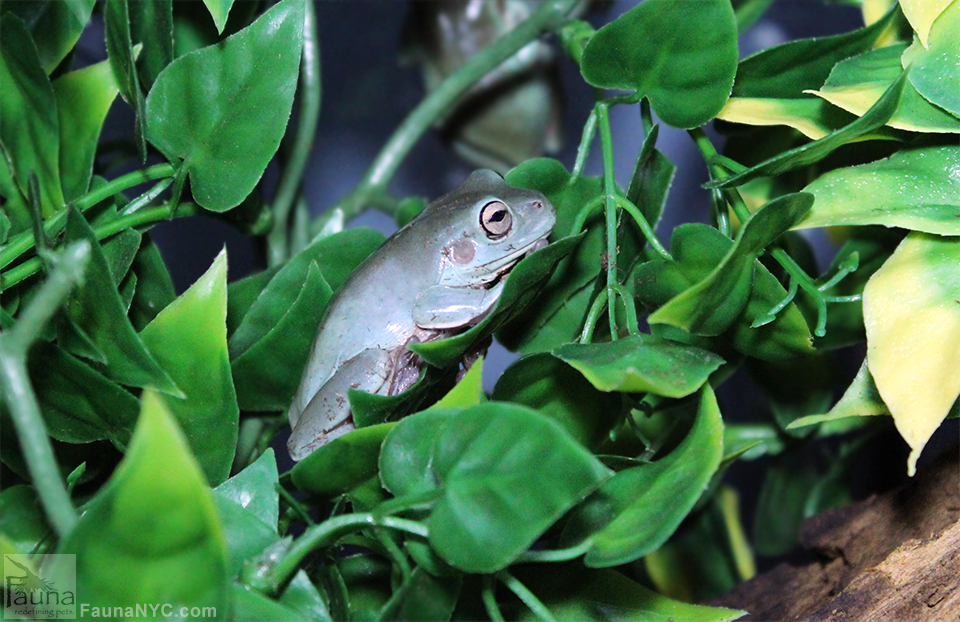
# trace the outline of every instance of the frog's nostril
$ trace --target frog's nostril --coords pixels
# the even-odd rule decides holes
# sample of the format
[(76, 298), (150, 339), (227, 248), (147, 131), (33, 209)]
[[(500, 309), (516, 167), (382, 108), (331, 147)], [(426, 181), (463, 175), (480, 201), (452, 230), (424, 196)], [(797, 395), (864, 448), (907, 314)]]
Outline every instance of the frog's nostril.
[(534, 201), (533, 204), (535, 208), (540, 209), (543, 207), (543, 203), (540, 201)]

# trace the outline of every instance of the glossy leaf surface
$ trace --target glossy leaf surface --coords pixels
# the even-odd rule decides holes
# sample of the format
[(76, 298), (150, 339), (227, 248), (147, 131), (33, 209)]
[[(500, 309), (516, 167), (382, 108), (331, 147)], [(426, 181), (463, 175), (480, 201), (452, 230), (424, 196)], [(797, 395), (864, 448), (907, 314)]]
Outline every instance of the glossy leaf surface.
[[(381, 460), (381, 470), (385, 485), (396, 493), (398, 488), (420, 492), (436, 489), (440, 496), (428, 519), (430, 543), (436, 552), (453, 566), (469, 572), (490, 572), (506, 566), (522, 552), (565, 511), (608, 477), (608, 471), (554, 422), (530, 409), (502, 403), (489, 403), (457, 411), (431, 411), (406, 418), (385, 440)], [(424, 428), (420, 420), (425, 416), (434, 422), (446, 419), (446, 423), (434, 428), (429, 445), (416, 438), (412, 444), (404, 441), (407, 427)], [(426, 466), (425, 471), (399, 476), (387, 466), (398, 462)]]
[(105, 359), (104, 376), (122, 384), (138, 387), (152, 386), (160, 390), (173, 394), (180, 392), (174, 382), (148, 350), (127, 319), (126, 310), (121, 302), (106, 259), (90, 226), (76, 209), (70, 209), (65, 230), (67, 241), (86, 240), (91, 243), (91, 253), (84, 287), (79, 289), (68, 299), (66, 310), (71, 322), (88, 338), (90, 342)]
[(723, 451), (722, 420), (713, 392), (708, 385), (702, 390), (694, 424), (684, 441), (668, 455), (652, 463), (627, 469), (605, 482), (574, 514), (564, 536), (575, 543), (585, 539), (591, 543), (585, 559), (586, 566), (601, 567), (619, 565), (639, 558), (663, 544), (693, 507), (719, 466)]
[[(859, 225), (876, 224), (947, 235), (960, 235), (960, 146), (941, 146), (903, 150), (884, 160), (828, 172), (803, 189), (816, 197), (813, 208), (797, 228), (843, 225)], [(903, 182), (906, 176), (912, 181), (908, 185)]]
[(59, 167), (59, 123), (53, 89), (37, 55), (37, 51), (23, 22), (12, 13), (5, 13), (0, 20), (0, 84), (5, 85), (0, 93), (0, 143), (11, 165), (10, 171), (24, 197), (27, 196), (27, 183), (31, 170), (38, 176), (43, 213), (46, 217), (60, 209), (64, 202), (60, 184)]
[(588, 344), (568, 344), (556, 349), (553, 354), (580, 371), (597, 388), (603, 391), (648, 392), (669, 397), (680, 398), (695, 392), (724, 361), (712, 352), (684, 344), (674, 342), (652, 335), (637, 334), (628, 336), (613, 342)]
[(238, 205), (252, 190), (278, 147), (289, 117), (297, 82), (304, 21), (302, 0), (285, 0), (264, 13), (256, 22), (222, 42), (176, 59), (158, 77), (146, 102), (147, 138), (166, 154), (182, 158), (189, 173), (194, 198), (201, 206), (214, 211), (223, 211)]
[(960, 393), (960, 308), (960, 296), (960, 238), (911, 233), (882, 267), (871, 278), (864, 291), (864, 318), (867, 334), (867, 362), (880, 394), (890, 410), (899, 431), (911, 448), (907, 471), (913, 475), (920, 452), (947, 414)]
[(960, 115), (960, 50), (957, 45), (956, 35), (960, 26), (960, 6), (955, 2), (945, 8), (932, 24), (930, 30), (926, 48), (919, 48), (915, 46), (904, 55), (904, 65), (910, 64), (911, 72), (910, 81), (920, 94), (931, 102), (955, 115)]
[[(902, 71), (901, 60), (906, 45), (884, 47), (837, 63), (823, 86), (813, 92), (820, 97), (845, 110), (859, 116), (865, 113), (897, 79)], [(911, 71), (911, 79), (905, 84), (898, 107), (887, 123), (891, 127), (912, 131), (944, 133), (960, 133), (960, 119), (932, 104), (919, 93), (912, 83), (916, 78)]]
[(64, 75), (53, 82), (53, 86), (59, 118), (60, 146), (59, 152), (61, 184), (65, 201), (72, 201), (86, 192), (90, 184), (97, 144), (104, 120), (118, 92), (118, 88), (108, 62), (102, 62)]
[(226, 285), (227, 263), (226, 252), (222, 251), (204, 275), (185, 292), (163, 310), (141, 333), (142, 340), (183, 392), (183, 397), (170, 396), (166, 403), (177, 418), (210, 484), (217, 485), (228, 477), (237, 441), (239, 412), (227, 351), (226, 328)]
[(649, 316), (649, 323), (666, 323), (697, 334), (716, 335), (726, 330), (746, 306), (752, 286), (755, 262), (758, 255), (777, 238), (799, 222), (810, 210), (813, 203), (813, 195), (798, 193), (781, 197), (769, 203), (753, 214), (739, 233), (736, 240), (721, 262), (707, 277), (672, 300)]
[(96, 0), (20, 0), (12, 1), (6, 0), (4, 4), (4, 12), (10, 11), (22, 19), (25, 23), (36, 45), (41, 65), (47, 74), (51, 73), (72, 50), (90, 18)]
[(588, 448), (595, 448), (608, 439), (611, 428), (615, 425), (622, 407), (620, 396), (598, 390), (577, 370), (549, 353), (534, 353), (523, 357), (509, 366), (497, 382), (492, 395), (493, 400), (511, 402), (531, 407), (560, 424), (568, 434)]
[(145, 102), (135, 65), (136, 57), (132, 41), (128, 0), (107, 0), (104, 5), (104, 15), (108, 60), (123, 99), (132, 107), (135, 113), (134, 130), (134, 139), (141, 161), (146, 161), (146, 145), (144, 132), (145, 116)]
[(226, 548), (216, 511), (202, 473), (174, 419), (157, 394), (147, 390), (144, 395), (141, 416), (126, 456), (107, 485), (91, 503), (73, 531), (58, 545), (57, 552), (76, 554), (77, 589), (83, 593), (85, 601), (96, 607), (133, 606), (139, 603), (170, 603), (175, 605), (216, 607), (219, 612), (226, 604)]
[(713, 118), (730, 95), (737, 66), (737, 27), (732, 7), (727, 0), (700, 0), (695, 11), (689, 11), (685, 4), (669, 0), (648, 0), (602, 28), (592, 37), (583, 52), (581, 70), (585, 80), (594, 87), (631, 90), (641, 97), (648, 97), (654, 110), (664, 122), (675, 127), (690, 128), (698, 126)]
[(300, 490), (314, 494), (331, 497), (340, 494), (345, 494), (364, 482), (377, 475), (381, 443), (396, 423), (387, 423), (356, 429), (318, 448), (297, 464), (291, 472), (293, 484)]

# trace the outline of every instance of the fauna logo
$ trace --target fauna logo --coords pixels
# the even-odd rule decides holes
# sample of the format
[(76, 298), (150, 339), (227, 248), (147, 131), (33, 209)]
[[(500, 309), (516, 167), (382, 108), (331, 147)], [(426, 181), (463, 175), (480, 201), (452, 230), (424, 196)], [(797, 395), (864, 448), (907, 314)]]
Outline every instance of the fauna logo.
[[(75, 619), (75, 555), (49, 555), (42, 558), (18, 554), (4, 554), (2, 567), (3, 583), (3, 619)], [(44, 562), (41, 571), (40, 559)]]

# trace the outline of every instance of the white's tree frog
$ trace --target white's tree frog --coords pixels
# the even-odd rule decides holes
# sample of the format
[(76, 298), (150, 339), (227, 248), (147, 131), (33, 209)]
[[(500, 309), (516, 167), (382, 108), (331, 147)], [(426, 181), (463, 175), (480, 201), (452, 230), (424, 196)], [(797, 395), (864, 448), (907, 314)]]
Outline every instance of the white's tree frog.
[(288, 416), (293, 431), (288, 443), (291, 458), (299, 461), (320, 446), (354, 429), (347, 393), (350, 388), (381, 395), (395, 395), (410, 387), (417, 379), (424, 362), (405, 346), (452, 336), (478, 323), (494, 306), (504, 286), (506, 273), (525, 256), (545, 246), (556, 219), (554, 208), (540, 192), (510, 187), (492, 170), (475, 171), (461, 187), (429, 204), (421, 214), (393, 235), (355, 271), (328, 306)]

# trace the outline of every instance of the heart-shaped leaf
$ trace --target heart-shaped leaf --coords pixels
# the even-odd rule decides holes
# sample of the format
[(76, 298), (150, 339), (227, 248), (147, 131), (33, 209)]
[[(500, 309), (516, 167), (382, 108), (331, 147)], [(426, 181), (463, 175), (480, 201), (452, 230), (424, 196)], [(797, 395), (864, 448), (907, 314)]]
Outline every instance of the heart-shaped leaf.
[(687, 5), (671, 0), (647, 0), (601, 29), (592, 37), (584, 50), (581, 62), (581, 72), (588, 83), (595, 87), (631, 90), (638, 96), (649, 98), (652, 107), (664, 122), (675, 127), (692, 128), (706, 123), (720, 111), (731, 92), (737, 65), (737, 26), (732, 6), (728, 0), (700, 0), (692, 12)]
[(201, 206), (214, 211), (223, 211), (238, 205), (253, 189), (278, 147), (290, 114), (297, 83), (304, 22), (304, 0), (284, 0), (263, 14), (251, 25), (221, 42), (174, 60), (160, 73), (146, 101), (147, 138), (169, 157), (180, 157), (189, 174), (194, 198)]

